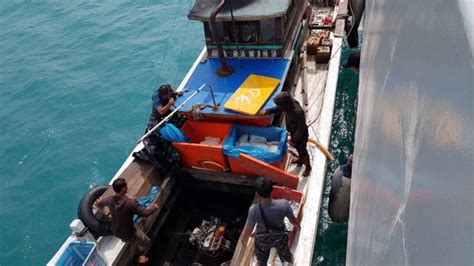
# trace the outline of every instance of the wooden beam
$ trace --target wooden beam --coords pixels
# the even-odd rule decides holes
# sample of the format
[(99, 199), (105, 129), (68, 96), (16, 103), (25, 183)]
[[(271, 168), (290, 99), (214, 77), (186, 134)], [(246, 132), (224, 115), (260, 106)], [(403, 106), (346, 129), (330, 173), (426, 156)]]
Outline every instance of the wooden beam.
[(344, 37), (345, 33), (345, 22), (347, 17), (349, 16), (348, 11), (348, 4), (350, 0), (341, 0), (338, 6), (337, 7), (336, 25), (334, 33), (335, 38), (336, 37), (340, 37), (340, 38)]
[(256, 177), (242, 175), (231, 173), (227, 173), (212, 171), (193, 169), (184, 169), (179, 172), (178, 176), (179, 175), (190, 175), (192, 178), (204, 181), (222, 183), (234, 185), (245, 186), (254, 188)]
[[(250, 264), (249, 257), (251, 258), (254, 252), (254, 238), (250, 237), (247, 242), (247, 245), (244, 246), (241, 244), (243, 235), (241, 234), (239, 237), (231, 262), (230, 266), (246, 266)], [(256, 195), (253, 200), (252, 204), (254, 204), (258, 203), (258, 199)], [(244, 263), (247, 262), (247, 264)]]
[(243, 167), (252, 172), (258, 175), (262, 175), (267, 177), (274, 182), (285, 186), (293, 189), (297, 189), (299, 181), (299, 177), (295, 175), (257, 159), (251, 156), (241, 153), (240, 154), (240, 162)]

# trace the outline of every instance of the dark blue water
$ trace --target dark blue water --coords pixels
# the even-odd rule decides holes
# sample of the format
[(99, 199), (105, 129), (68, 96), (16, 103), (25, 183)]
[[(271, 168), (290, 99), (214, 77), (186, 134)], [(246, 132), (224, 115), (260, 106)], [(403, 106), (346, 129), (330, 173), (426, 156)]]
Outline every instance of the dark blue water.
[[(130, 1), (98, 1), (72, 0), (68, 1), (3, 1), (0, 5), (0, 232), (0, 265), (40, 265), (46, 263), (70, 233), (68, 225), (76, 215), (77, 205), (84, 192), (94, 185), (107, 183), (124, 161), (143, 132), (151, 106), (150, 97), (155, 87), (165, 81), (177, 86), (200, 52), (204, 44), (201, 24), (187, 20), (186, 16), (194, 0)], [(319, 234), (317, 249), (323, 251), (326, 260), (340, 262), (339, 254), (345, 254), (345, 236), (348, 226), (334, 227), (323, 212), (323, 235)], [(341, 162), (350, 151), (333, 133), (331, 150)], [(337, 132), (342, 138), (351, 137), (350, 126), (341, 121), (348, 103), (334, 115), (341, 125)], [(338, 100), (348, 98), (338, 91)], [(339, 249), (332, 250), (337, 244)]]
[(91, 185), (107, 183), (130, 153), (144, 129), (151, 105), (150, 96), (154, 88), (163, 81), (177, 86), (200, 52), (204, 43), (201, 24), (189, 21), (186, 16), (193, 0), (133, 1), (83, 1), (2, 1), (0, 8), (0, 200), (0, 265), (41, 265), (48, 261), (69, 234), (68, 224), (76, 215), (77, 205), (82, 195)]
[[(345, 260), (348, 228), (347, 224), (341, 224), (333, 223), (329, 217), (328, 210), (331, 174), (338, 165), (346, 164), (348, 155), (353, 153), (355, 134), (355, 127), (356, 109), (358, 89), (358, 75), (348, 69), (340, 68), (339, 75), (335, 106), (329, 150), (336, 160), (337, 164), (329, 164), (327, 170), (325, 186), (322, 205), (320, 212), (320, 219), (318, 223), (318, 231), (316, 239), (316, 244), (315, 253), (313, 257), (313, 264), (324, 265), (345, 265)], [(352, 50), (343, 47), (341, 60), (345, 61)]]

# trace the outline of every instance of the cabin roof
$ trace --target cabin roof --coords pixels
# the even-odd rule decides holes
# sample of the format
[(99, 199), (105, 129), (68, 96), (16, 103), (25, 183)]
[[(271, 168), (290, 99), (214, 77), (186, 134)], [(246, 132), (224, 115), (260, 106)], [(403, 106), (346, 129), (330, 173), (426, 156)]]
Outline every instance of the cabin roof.
[[(230, 6), (232, 6), (234, 19), (237, 21), (253, 21), (274, 18), (283, 16), (286, 12), (292, 0), (228, 0), (216, 18), (217, 21), (231, 21), (232, 19), (230, 10)], [(219, 4), (221, 0), (196, 0), (194, 6), (188, 15), (188, 18), (192, 20), (203, 21), (208, 21), (213, 8)]]

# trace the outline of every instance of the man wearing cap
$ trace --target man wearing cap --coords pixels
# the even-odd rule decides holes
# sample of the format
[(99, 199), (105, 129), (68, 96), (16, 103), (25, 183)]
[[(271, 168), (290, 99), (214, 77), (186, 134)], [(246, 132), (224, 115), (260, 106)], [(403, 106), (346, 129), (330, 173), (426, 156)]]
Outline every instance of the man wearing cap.
[(292, 209), (288, 201), (283, 199), (273, 200), (271, 196), (273, 188), (273, 184), (267, 177), (259, 177), (255, 182), (256, 193), (259, 203), (252, 205), (249, 210), (246, 223), (242, 234), (241, 245), (246, 246), (249, 237), (255, 227), (255, 233), (253, 234), (255, 238), (255, 255), (259, 265), (267, 265), (268, 260), (271, 248), (276, 248), (278, 254), (282, 262), (293, 263), (293, 256), (289, 248), (287, 231), (285, 229), (284, 218), (287, 217), (293, 226), (300, 227), (295, 217)]
[(360, 61), (360, 51), (356, 51), (358, 52), (352, 52), (349, 56), (347, 60), (343, 62), (342, 66), (345, 68), (351, 68), (353, 72), (358, 73), (359, 73)]

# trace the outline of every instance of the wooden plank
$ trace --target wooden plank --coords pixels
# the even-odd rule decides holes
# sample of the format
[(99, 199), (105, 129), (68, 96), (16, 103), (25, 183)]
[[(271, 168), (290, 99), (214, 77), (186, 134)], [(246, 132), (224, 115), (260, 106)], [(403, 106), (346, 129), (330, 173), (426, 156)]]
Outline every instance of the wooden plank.
[(349, 16), (348, 11), (348, 2), (351, 0), (342, 0), (337, 7), (337, 12), (334, 35), (336, 37), (340, 37), (340, 38), (344, 37), (345, 33), (345, 22), (347, 17)]
[(339, 3), (338, 7), (337, 5), (337, 17), (346, 16), (348, 16), (348, 2), (351, 0), (341, 0)]
[[(247, 244), (248, 245), (243, 246), (242, 243), (243, 234), (242, 233), (239, 237), (230, 265), (233, 266), (250, 265), (248, 264), (244, 264), (242, 263), (246, 261), (249, 254), (253, 254), (254, 248), (254, 240), (253, 238), (249, 238)], [(256, 195), (253, 199), (252, 205), (253, 204), (255, 204), (259, 202), (259, 201)], [(247, 251), (251, 248), (251, 252)]]
[(336, 25), (334, 35), (336, 37), (340, 37), (340, 38), (344, 37), (345, 33), (345, 29), (344, 31), (345, 25), (345, 19), (337, 19), (336, 21)]
[[(120, 178), (124, 178), (127, 182), (129, 189), (127, 195), (130, 197), (134, 197), (141, 196), (137, 193), (141, 190), (143, 184), (147, 181), (147, 179), (154, 175), (154, 168), (151, 164), (140, 162), (134, 160), (124, 171), (120, 176)], [(116, 194), (110, 186), (109, 189), (101, 196), (104, 198)]]
[(285, 186), (293, 189), (297, 189), (299, 181), (298, 176), (294, 175), (276, 167), (255, 158), (246, 154), (240, 153), (239, 158), (240, 164), (248, 170), (258, 175), (262, 175), (267, 177), (274, 182)]
[(154, 222), (158, 216), (166, 202), (176, 182), (174, 177), (168, 176), (161, 185), (157, 197), (154, 202), (154, 203), (158, 204), (158, 209), (153, 214), (148, 217), (144, 218), (142, 218), (142, 221), (140, 225), (144, 232), (148, 233)]

